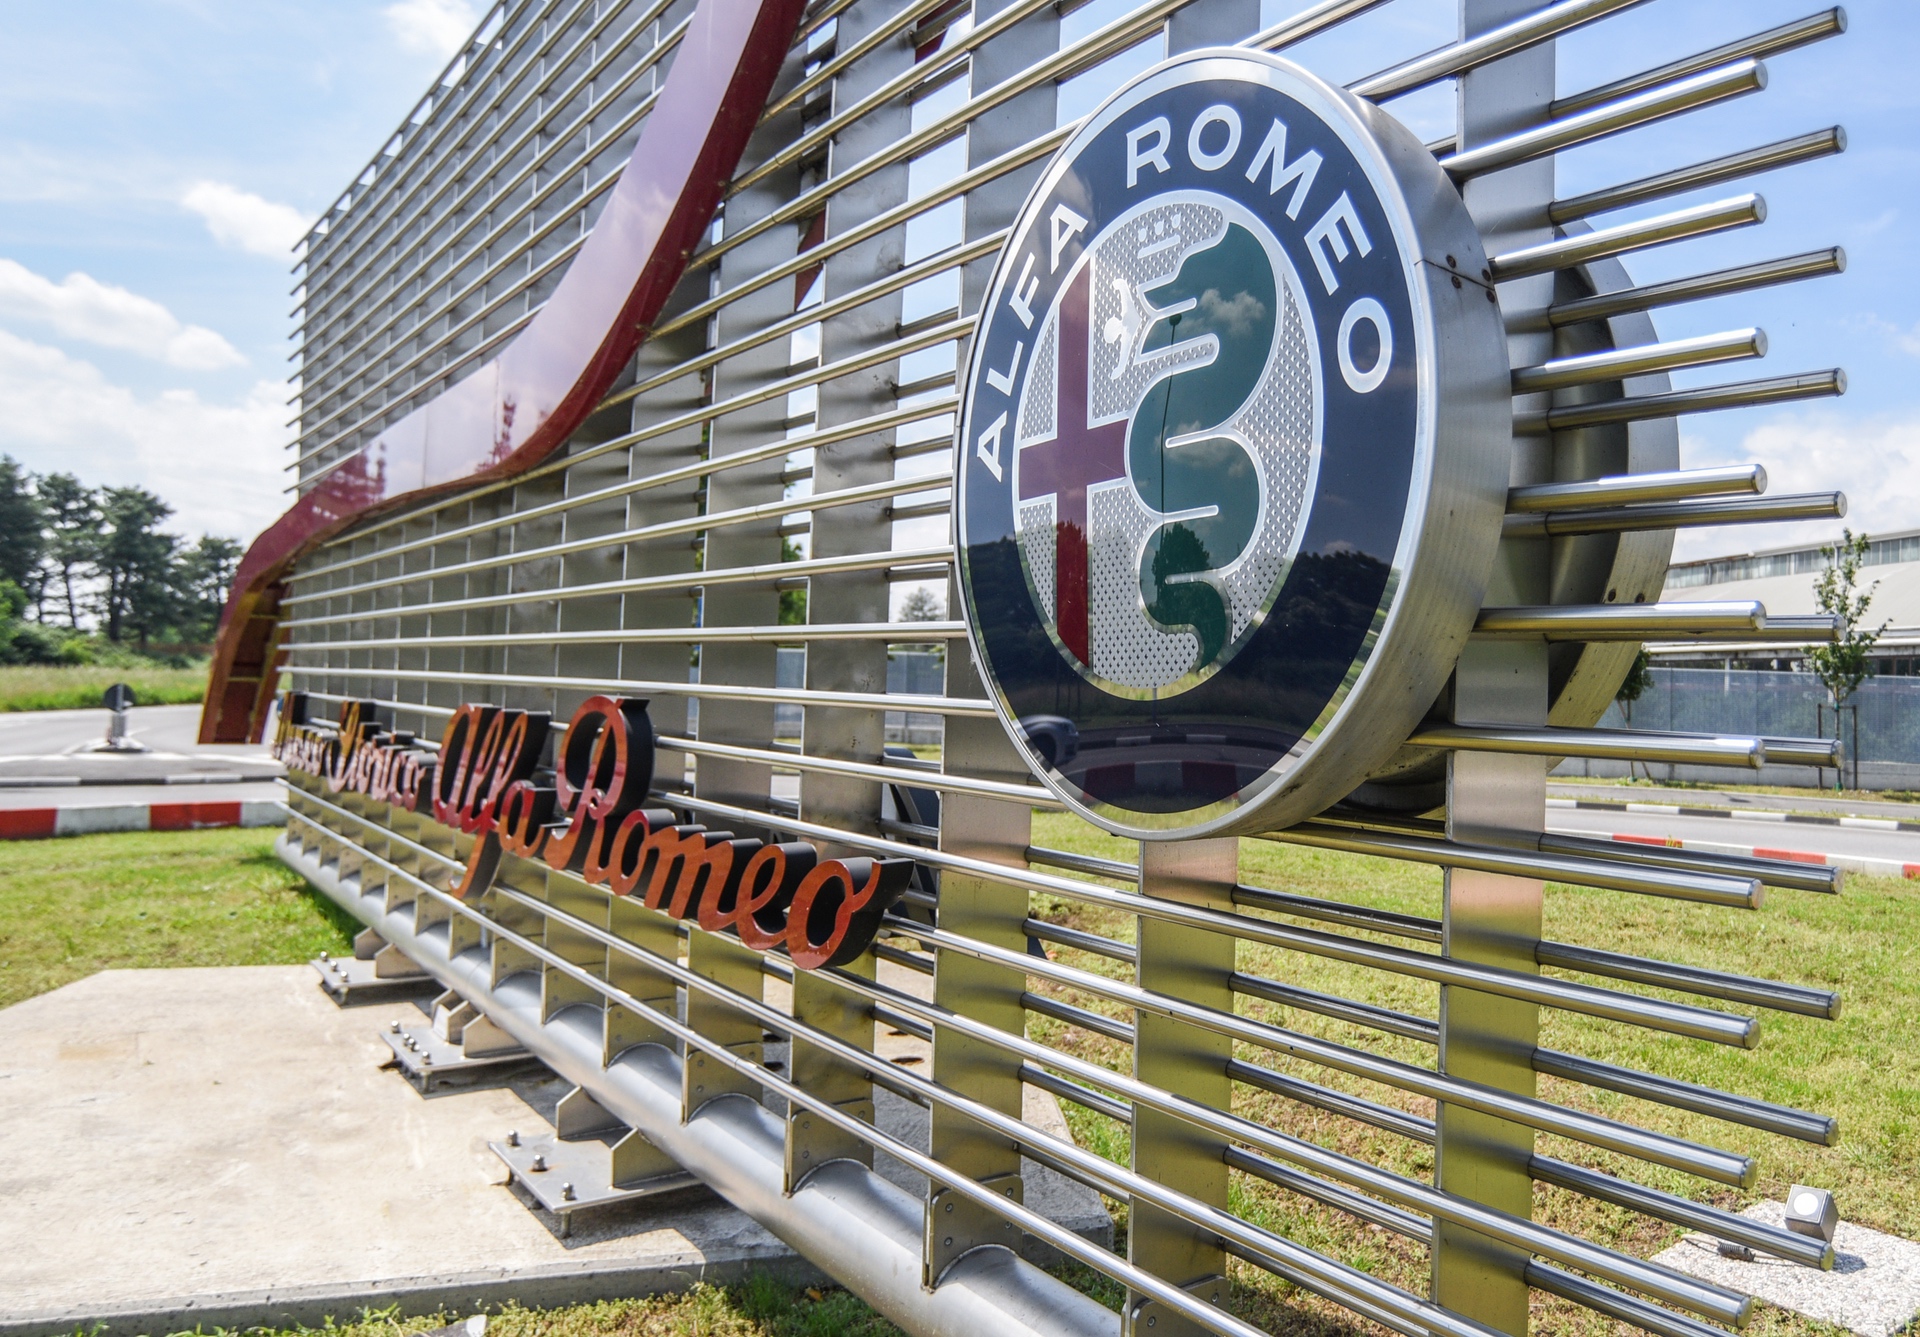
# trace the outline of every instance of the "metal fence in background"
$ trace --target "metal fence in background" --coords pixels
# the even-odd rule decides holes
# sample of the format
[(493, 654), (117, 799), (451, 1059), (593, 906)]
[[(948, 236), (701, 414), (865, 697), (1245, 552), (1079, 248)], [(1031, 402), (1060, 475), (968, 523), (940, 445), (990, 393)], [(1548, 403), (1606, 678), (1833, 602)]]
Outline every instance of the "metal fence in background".
[[(1800, 672), (1653, 667), (1651, 686), (1628, 708), (1617, 702), (1602, 720), (1601, 727), (1748, 736), (1836, 737), (1836, 717), (1828, 692), (1816, 676)], [(1920, 679), (1892, 676), (1869, 677), (1847, 701), (1840, 715), (1838, 734), (1846, 752), (1845, 781), (1870, 789), (1920, 789)], [(1749, 780), (1754, 783), (1799, 786), (1831, 785), (1836, 777), (1833, 769), (1770, 765)], [(1641, 762), (1631, 764), (1632, 774), (1658, 780), (1728, 782), (1725, 769)], [(1616, 778), (1629, 774), (1628, 762), (1575, 758), (1562, 763), (1555, 775)]]

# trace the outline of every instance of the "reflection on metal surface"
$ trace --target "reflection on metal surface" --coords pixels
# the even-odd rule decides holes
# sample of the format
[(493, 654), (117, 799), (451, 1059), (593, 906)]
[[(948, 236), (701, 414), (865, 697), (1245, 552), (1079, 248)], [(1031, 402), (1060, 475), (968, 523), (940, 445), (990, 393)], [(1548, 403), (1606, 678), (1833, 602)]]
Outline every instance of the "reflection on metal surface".
[[(556, 1211), (699, 1178), (915, 1334), (1253, 1334), (1233, 1289), (1299, 1286), (1401, 1334), (1523, 1332), (1536, 1290), (1667, 1337), (1709, 1337), (1748, 1301), (1532, 1220), (1536, 1183), (1819, 1268), (1826, 1246), (1635, 1181), (1656, 1167), (1732, 1187), (1769, 1172), (1764, 1141), (1729, 1149), (1587, 1110), (1595, 1091), (1823, 1146), (1838, 1135), (1829, 1116), (1669, 1077), (1659, 1044), (1641, 1070), (1538, 1044), (1541, 1010), (1739, 1049), (1839, 1013), (1831, 990), (1546, 938), (1545, 904), (1578, 897), (1586, 924), (1621, 902), (1749, 933), (1766, 898), (1839, 891), (1835, 869), (1546, 833), (1541, 775), (1558, 754), (1832, 765), (1829, 741), (1595, 729), (1644, 638), (1804, 644), (1834, 627), (1749, 605), (1661, 603), (1674, 526), (1838, 512), (1838, 496), (1766, 497), (1763, 469), (1682, 469), (1675, 415), (1840, 393), (1838, 371), (1675, 391), (1663, 370), (1763, 352), (1758, 334), (1673, 342), (1655, 326), (1663, 307), (1840, 272), (1837, 248), (1637, 285), (1637, 248), (1762, 222), (1754, 195), (1624, 225), (1603, 215), (1840, 152), (1836, 128), (1567, 198), (1554, 189), (1557, 151), (1761, 89), (1758, 61), (1842, 30), (1830, 12), (1588, 88), (1555, 41), (1638, 0), (1460, 0), (1461, 41), (1418, 52), (1381, 0), (1323, 0), (1263, 29), (1256, 0), (1160, 0), (1103, 8), (910, 0), (518, 0), (495, 9), (415, 115), (317, 229), (303, 264), (299, 504), (248, 560), (206, 718), (212, 736), (257, 726), (279, 671), (302, 696), (283, 722), (299, 754), (282, 857), (378, 934), (381, 957), (326, 976), (351, 995), (362, 968), (446, 987), (432, 1026), (399, 1050), (421, 1073), (524, 1052), (576, 1083), (559, 1143), (501, 1151)], [(1244, 828), (1366, 880), (1366, 857), (1431, 867), (1444, 893), (1418, 915), (1242, 882), (1231, 831)], [(1392, 1286), (1265, 1224), (1276, 1191), (1330, 1233), (1377, 1225), (1433, 1259), (1429, 1285)], [(754, 920), (750, 865), (849, 869), (812, 933)], [(1130, 1212), (1125, 1256), (1047, 1215), (1046, 1176)], [(1432, 1180), (1326, 1150), (1308, 1119), (1428, 1149)], [(1340, 92), (1319, 79), (1306, 39), (1352, 23), (1383, 69)], [(1398, 95), (1455, 80), (1453, 133), (1429, 151), (1392, 118)], [(1117, 858), (1051, 848), (1066, 806), (1138, 838)], [(904, 871), (831, 951), (827, 921), (881, 868)], [(1066, 1257), (1126, 1292), (1117, 1314), (1042, 1269)], [(1063, 1132), (1055, 1100), (1131, 1149), (1115, 1160)], [(1617, 1175), (1539, 1154), (1539, 1134), (1621, 1158)], [(647, 700), (648, 731), (609, 729), (598, 698)], [(875, 1114), (883, 1099), (909, 1110), (919, 1142)]]

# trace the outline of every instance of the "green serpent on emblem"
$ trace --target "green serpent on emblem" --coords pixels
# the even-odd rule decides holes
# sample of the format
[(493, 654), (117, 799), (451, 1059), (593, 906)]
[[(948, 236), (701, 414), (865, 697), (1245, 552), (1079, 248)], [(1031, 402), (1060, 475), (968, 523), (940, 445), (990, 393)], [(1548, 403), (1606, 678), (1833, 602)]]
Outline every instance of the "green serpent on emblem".
[[(1176, 516), (1160, 526), (1146, 542), (1139, 582), (1148, 616), (1165, 631), (1191, 630), (1201, 643), (1192, 671), (1202, 671), (1214, 663), (1228, 642), (1234, 621), (1225, 589), (1213, 574), (1242, 555), (1255, 533), (1261, 501), (1260, 474), (1245, 445), (1231, 435), (1197, 436), (1233, 420), (1259, 385), (1272, 348), (1277, 311), (1275, 274), (1265, 249), (1247, 229), (1234, 223), (1218, 243), (1187, 257), (1175, 278), (1141, 294), (1161, 317), (1140, 348), (1141, 355), (1212, 336), (1218, 341), (1215, 356), (1207, 364), (1179, 371), (1153, 384), (1132, 417), (1127, 445), (1130, 476), (1143, 503), (1159, 512)], [(1191, 437), (1170, 449), (1167, 442)]]

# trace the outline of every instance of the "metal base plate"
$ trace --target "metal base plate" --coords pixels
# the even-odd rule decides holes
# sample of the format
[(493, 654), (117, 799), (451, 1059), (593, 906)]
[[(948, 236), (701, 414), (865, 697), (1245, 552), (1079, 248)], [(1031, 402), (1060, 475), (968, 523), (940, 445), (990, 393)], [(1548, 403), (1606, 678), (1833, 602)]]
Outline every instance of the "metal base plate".
[(702, 1181), (689, 1172), (670, 1173), (625, 1186), (611, 1184), (612, 1147), (627, 1131), (623, 1129), (593, 1137), (564, 1141), (552, 1133), (517, 1136), (515, 1141), (490, 1141), (488, 1145), (542, 1209), (558, 1217), (563, 1237), (571, 1232), (571, 1214), (583, 1209), (627, 1202), (702, 1185)]
[(404, 1000), (410, 998), (430, 998), (441, 991), (441, 986), (430, 976), (423, 974), (412, 976), (376, 976), (374, 961), (323, 956), (315, 958), (309, 963), (319, 975), (322, 989), (339, 1005), (344, 1007), (366, 1002)]
[(489, 1077), (504, 1076), (538, 1064), (540, 1060), (524, 1049), (478, 1057), (468, 1057), (461, 1045), (447, 1042), (436, 1035), (430, 1024), (397, 1027), (379, 1034), (393, 1052), (393, 1064), (424, 1095), (446, 1084), (469, 1084)]

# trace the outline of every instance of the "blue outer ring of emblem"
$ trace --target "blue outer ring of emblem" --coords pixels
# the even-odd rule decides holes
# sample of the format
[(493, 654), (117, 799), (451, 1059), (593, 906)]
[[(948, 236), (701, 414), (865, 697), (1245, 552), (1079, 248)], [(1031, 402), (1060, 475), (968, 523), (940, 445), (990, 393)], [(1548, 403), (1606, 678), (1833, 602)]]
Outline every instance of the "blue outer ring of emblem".
[[(1245, 813), (1302, 765), (1364, 670), (1393, 603), (1413, 509), (1424, 497), (1429, 452), (1422, 392), (1431, 318), (1415, 282), (1409, 216), (1359, 124), (1339, 117), (1332, 90), (1276, 57), (1224, 51), (1192, 53), (1148, 72), (1110, 99), (1056, 155), (1020, 212), (983, 303), (962, 398), (956, 498), (960, 593), (977, 661), (1008, 732), (1049, 787), (1075, 809), (1111, 830), (1167, 836), (1217, 830)], [(1198, 686), (1161, 701), (1116, 696), (1085, 680), (1059, 649), (1029, 591), (1014, 531), (1013, 469), (992, 470), (979, 445), (983, 427), (1020, 405), (1030, 363), (1023, 358), (1008, 393), (986, 381), (986, 371), (1010, 366), (1016, 342), (1031, 342), (1080, 255), (1111, 220), (1155, 194), (1200, 189), (1231, 197), (1263, 219), (1302, 278), (1320, 351), (1323, 435), (1317, 484), (1303, 517), (1298, 550), (1261, 624), (1234, 658)], [(1363, 394), (1337, 371), (1343, 317), (1361, 297), (1381, 303), (1392, 328), (1390, 364), (1385, 378)], [(1272, 160), (1251, 180), (1246, 173), (1275, 119), (1286, 125), (1286, 161), (1317, 152), (1321, 165), (1296, 217), (1288, 217), (1296, 181), (1270, 192)], [(1189, 156), (1188, 133), (1203, 110), (1220, 105), (1234, 107), (1244, 131), (1232, 160), (1208, 171)], [(1344, 199), (1372, 247), (1363, 255), (1343, 222), (1344, 258), (1317, 242), (1338, 286), (1327, 291), (1308, 234)], [(1165, 171), (1144, 167), (1134, 188), (1127, 185), (1128, 132), (1161, 115), (1171, 123)], [(1088, 221), (1053, 252), (1057, 204)], [(1223, 133), (1216, 124), (1199, 157), (1218, 152)], [(1034, 319), (1030, 329), (1010, 299), (1016, 288)], [(1014, 450), (1009, 426), (1001, 451)]]

